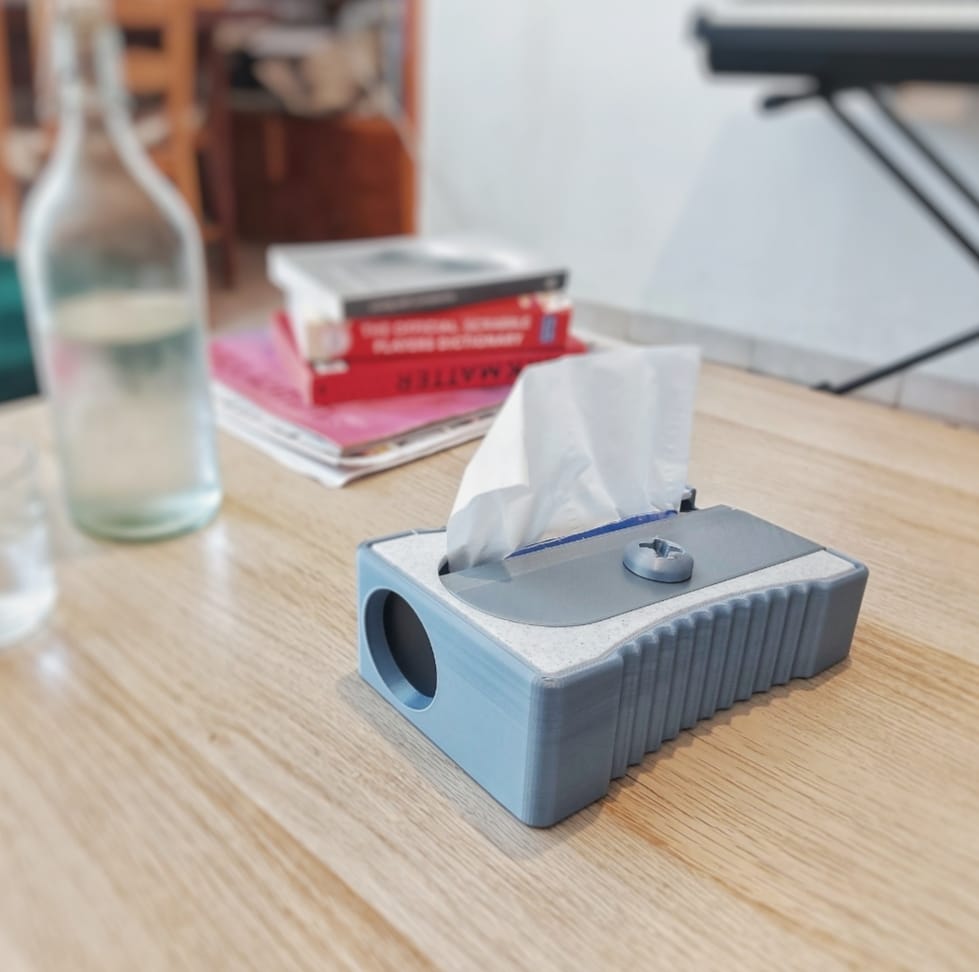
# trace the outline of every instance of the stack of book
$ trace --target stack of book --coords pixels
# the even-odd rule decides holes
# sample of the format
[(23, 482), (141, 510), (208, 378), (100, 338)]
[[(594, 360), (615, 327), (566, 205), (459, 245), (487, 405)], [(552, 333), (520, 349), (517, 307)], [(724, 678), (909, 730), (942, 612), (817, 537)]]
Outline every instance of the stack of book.
[(471, 238), (432, 239), (396, 238), (352, 243), (272, 247), (269, 254), (269, 276), (284, 292), (286, 308), (267, 329), (216, 336), (210, 345), (218, 417), (225, 428), (288, 466), (330, 485), (342, 485), (354, 478), (428, 454), (483, 434), (520, 371), (530, 364), (586, 349), (570, 332), (571, 304), (564, 292), (568, 272), (497, 244)]
[(524, 366), (585, 349), (570, 335), (571, 303), (564, 291), (567, 271), (487, 239), (471, 237), (418, 238), (405, 237), (334, 244), (278, 246), (269, 251), (269, 277), (285, 294), (286, 310), (275, 323), (274, 336), (283, 361), (305, 401), (319, 405), (428, 392), (511, 385)]
[(416, 459), (483, 435), (507, 393), (506, 387), (414, 395), (398, 398), (351, 401), (332, 406), (316, 406), (304, 402), (282, 367), (271, 335), (263, 329), (220, 336), (211, 341), (211, 360), (218, 420), (224, 429), (285, 465), (328, 486), (342, 486), (357, 478)]

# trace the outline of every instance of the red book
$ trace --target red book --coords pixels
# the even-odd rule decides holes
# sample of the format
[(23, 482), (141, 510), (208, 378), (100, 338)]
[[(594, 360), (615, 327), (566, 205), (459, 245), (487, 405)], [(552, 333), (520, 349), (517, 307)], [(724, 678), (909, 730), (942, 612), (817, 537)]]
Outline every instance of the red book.
[(419, 312), (398, 316), (353, 318), (338, 322), (320, 320), (297, 301), (289, 309), (297, 346), (304, 357), (311, 361), (354, 360), (450, 353), (544, 349), (561, 349), (567, 340), (571, 315), (571, 301), (563, 294), (527, 294), (428, 312)]
[(355, 362), (339, 361), (317, 366), (309, 364), (299, 352), (287, 316), (279, 314), (273, 324), (273, 337), (282, 362), (304, 401), (310, 404), (329, 405), (347, 401), (443, 391), (512, 385), (524, 367), (571, 353), (582, 353), (588, 349), (584, 343), (573, 337), (568, 338), (565, 346), (557, 348), (505, 351), (447, 353)]
[(327, 451), (338, 456), (358, 455), (382, 444), (410, 437), (413, 433), (454, 422), (487, 417), (505, 398), (508, 390), (502, 387), (442, 392), (383, 399), (346, 402), (327, 407), (315, 406), (303, 402), (275, 347), (274, 328), (264, 328), (256, 331), (241, 331), (213, 337), (209, 343), (213, 375), (221, 390), (218, 394), (219, 404), (225, 392), (246, 402), (264, 418), (275, 422), (281, 427), (298, 429), (316, 436)]

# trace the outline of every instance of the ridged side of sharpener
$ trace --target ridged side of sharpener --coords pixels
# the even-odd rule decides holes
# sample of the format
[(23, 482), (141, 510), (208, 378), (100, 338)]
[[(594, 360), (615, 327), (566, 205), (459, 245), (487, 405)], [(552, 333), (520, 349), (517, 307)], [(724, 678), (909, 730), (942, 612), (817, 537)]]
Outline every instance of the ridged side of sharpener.
[(612, 778), (624, 775), (628, 767), (690, 727), (739, 701), (797, 677), (814, 675), (824, 618), (831, 594), (819, 584), (787, 586), (747, 595), (697, 611), (660, 626), (619, 647), (623, 668), (612, 768)]

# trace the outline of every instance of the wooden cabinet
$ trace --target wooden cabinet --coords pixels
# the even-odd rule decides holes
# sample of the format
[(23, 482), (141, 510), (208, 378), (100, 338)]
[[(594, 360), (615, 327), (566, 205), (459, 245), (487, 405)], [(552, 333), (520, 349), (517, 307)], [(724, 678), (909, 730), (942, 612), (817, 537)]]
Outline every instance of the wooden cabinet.
[(242, 111), (233, 115), (234, 170), (240, 238), (264, 242), (311, 241), (409, 233), (414, 231), (414, 168), (393, 126), (385, 119), (346, 115), (333, 118), (302, 118), (274, 112)]

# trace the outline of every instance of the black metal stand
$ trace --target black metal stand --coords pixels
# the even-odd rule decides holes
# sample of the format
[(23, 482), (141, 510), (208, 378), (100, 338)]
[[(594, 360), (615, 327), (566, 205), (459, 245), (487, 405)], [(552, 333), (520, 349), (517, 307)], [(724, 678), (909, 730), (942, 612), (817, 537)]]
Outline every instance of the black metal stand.
[[(857, 141), (933, 219), (979, 267), (979, 249), (874, 136), (840, 105), (838, 98), (839, 88), (825, 83), (799, 94), (769, 97), (762, 103), (765, 110), (777, 110), (801, 101), (820, 98), (843, 126)], [(837, 384), (826, 382), (815, 385), (817, 389), (843, 395), (963, 347), (979, 340), (979, 326)], [(875, 87), (862, 87), (876, 107), (898, 133), (979, 213), (979, 198), (920, 135), (896, 115)]]

